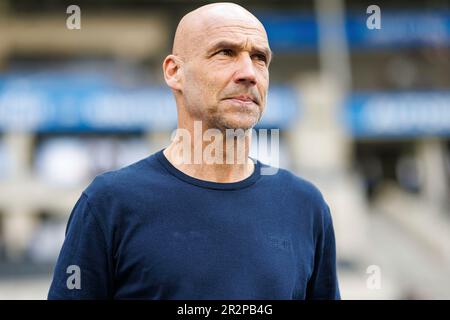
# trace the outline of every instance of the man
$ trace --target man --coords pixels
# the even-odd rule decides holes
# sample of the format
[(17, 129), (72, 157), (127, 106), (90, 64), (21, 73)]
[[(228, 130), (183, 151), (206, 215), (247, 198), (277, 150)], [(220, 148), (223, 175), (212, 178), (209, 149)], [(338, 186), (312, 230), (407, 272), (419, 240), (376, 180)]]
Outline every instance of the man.
[[(339, 299), (333, 225), (329, 209), (320, 193), (313, 185), (283, 169), (271, 175), (260, 174), (267, 166), (248, 157), (251, 136), (247, 133), (259, 120), (264, 110), (269, 82), (269, 67), (271, 56), (266, 32), (257, 18), (240, 6), (230, 3), (218, 3), (200, 7), (182, 18), (176, 31), (172, 53), (163, 62), (165, 81), (175, 94), (178, 116), (178, 134), (168, 147), (130, 166), (98, 176), (81, 195), (71, 214), (66, 232), (66, 238), (55, 268), (53, 281), (48, 295), (49, 299), (279, 299)], [(224, 138), (213, 156), (216, 161), (207, 161), (202, 157), (207, 146), (202, 134), (212, 130), (217, 140), (221, 133)], [(244, 130), (245, 134), (229, 134), (230, 131)], [(236, 144), (226, 144), (230, 139)]]

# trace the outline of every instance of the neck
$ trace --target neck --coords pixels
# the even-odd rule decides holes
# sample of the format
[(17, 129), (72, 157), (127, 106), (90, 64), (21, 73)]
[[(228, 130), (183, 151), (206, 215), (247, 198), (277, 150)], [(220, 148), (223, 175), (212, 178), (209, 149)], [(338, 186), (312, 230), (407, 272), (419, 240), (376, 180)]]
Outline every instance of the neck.
[(223, 183), (228, 183), (237, 182), (245, 179), (251, 175), (254, 169), (254, 162), (248, 157), (251, 141), (251, 130), (222, 130), (207, 128), (199, 121), (195, 121), (191, 126), (179, 127), (171, 144), (164, 150), (164, 154), (168, 160), (173, 165), (179, 170), (192, 177), (202, 180)]

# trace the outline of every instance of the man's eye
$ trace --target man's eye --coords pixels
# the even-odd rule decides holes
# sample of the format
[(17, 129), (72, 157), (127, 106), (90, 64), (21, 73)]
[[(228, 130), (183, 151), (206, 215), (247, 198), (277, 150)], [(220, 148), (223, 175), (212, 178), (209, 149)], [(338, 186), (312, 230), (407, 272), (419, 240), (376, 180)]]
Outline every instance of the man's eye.
[(233, 52), (231, 49), (223, 49), (219, 51), (218, 50), (217, 54), (220, 54), (228, 56), (232, 56)]
[(265, 62), (267, 62), (267, 59), (265, 55), (263, 54), (255, 54), (254, 57), (258, 60)]

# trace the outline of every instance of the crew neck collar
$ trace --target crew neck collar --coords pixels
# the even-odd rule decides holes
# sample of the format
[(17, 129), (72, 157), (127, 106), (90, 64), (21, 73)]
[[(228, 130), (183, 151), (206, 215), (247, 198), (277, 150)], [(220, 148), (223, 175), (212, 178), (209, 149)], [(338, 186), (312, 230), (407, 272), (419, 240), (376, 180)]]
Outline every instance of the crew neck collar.
[(226, 183), (215, 182), (204, 180), (198, 179), (188, 175), (176, 168), (166, 157), (163, 151), (166, 149), (162, 149), (155, 154), (156, 157), (161, 164), (170, 173), (180, 179), (190, 184), (205, 188), (221, 190), (236, 190), (245, 188), (250, 186), (256, 182), (260, 178), (261, 164), (258, 160), (251, 158), (254, 162), (254, 169), (251, 175), (244, 179), (236, 182)]

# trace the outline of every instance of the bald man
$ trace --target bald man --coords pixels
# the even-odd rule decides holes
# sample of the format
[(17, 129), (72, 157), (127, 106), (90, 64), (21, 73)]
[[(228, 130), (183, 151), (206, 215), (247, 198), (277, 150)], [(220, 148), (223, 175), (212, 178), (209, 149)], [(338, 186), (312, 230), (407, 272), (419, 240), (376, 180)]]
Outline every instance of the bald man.
[[(249, 157), (251, 130), (262, 116), (266, 103), (271, 52), (264, 27), (250, 12), (233, 3), (219, 3), (200, 7), (182, 18), (176, 31), (172, 52), (163, 62), (164, 77), (175, 98), (178, 116), (178, 128), (171, 145), (140, 161), (121, 169), (99, 175), (82, 193), (71, 213), (66, 231), (66, 237), (54, 271), (54, 278), (48, 295), (49, 299), (340, 299), (336, 270), (335, 239), (330, 211), (320, 192), (310, 183), (283, 169), (276, 170)], [(204, 139), (205, 135), (219, 142), (212, 153), (207, 152), (211, 139)]]

